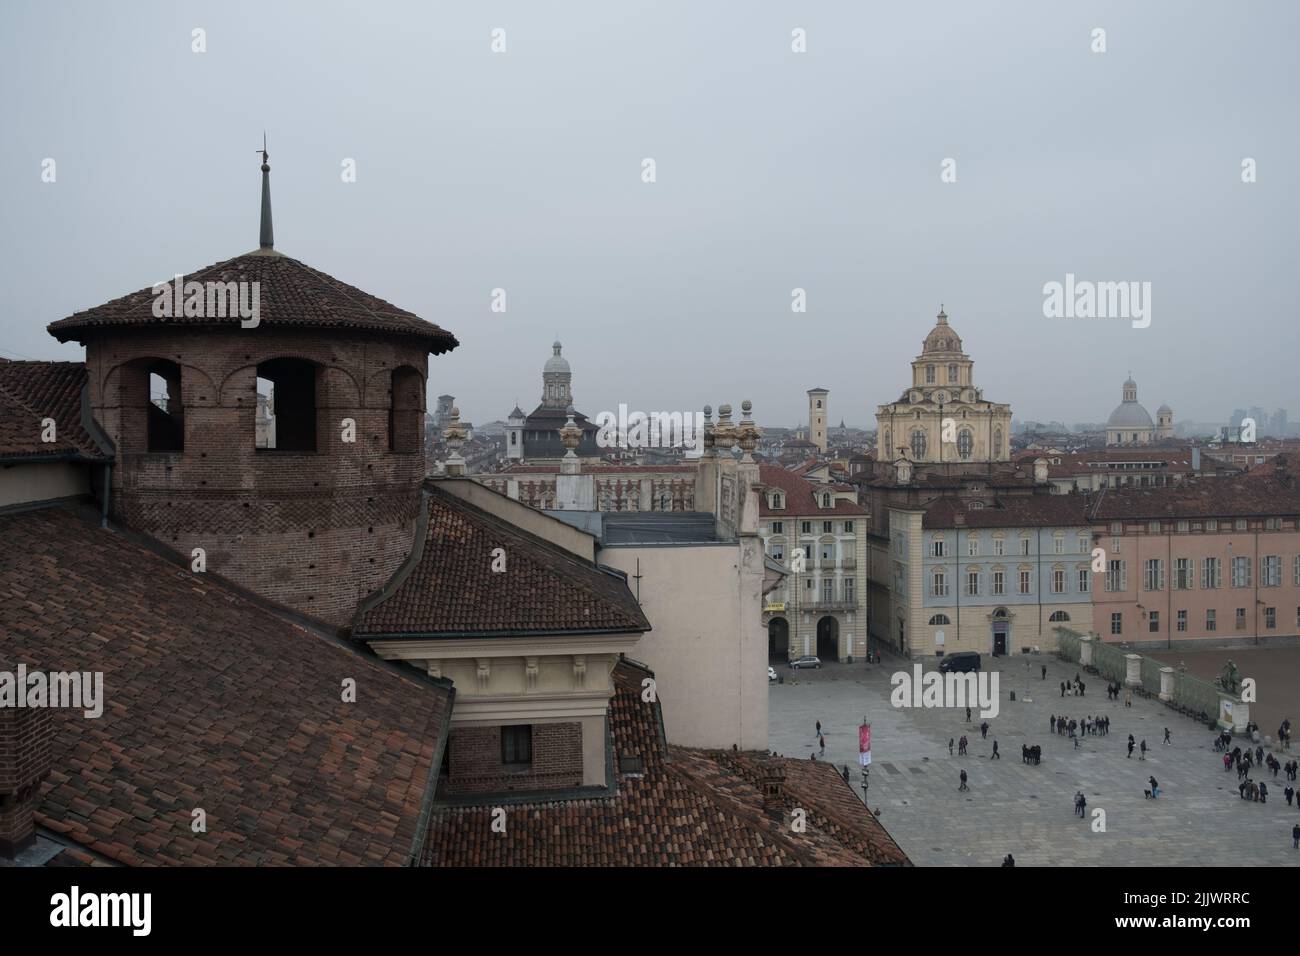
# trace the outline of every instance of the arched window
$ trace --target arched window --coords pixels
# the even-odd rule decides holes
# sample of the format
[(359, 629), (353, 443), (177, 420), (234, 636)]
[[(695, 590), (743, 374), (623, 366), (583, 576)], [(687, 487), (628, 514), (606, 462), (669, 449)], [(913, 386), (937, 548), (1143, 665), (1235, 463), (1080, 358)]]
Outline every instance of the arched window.
[(927, 450), (927, 440), (925, 430), (917, 429), (911, 433), (911, 449), (914, 460), (920, 460), (924, 458)]
[(265, 429), (260, 421), (256, 430), (256, 447), (261, 450), (298, 451), (315, 451), (317, 447), (317, 394), (318, 368), (309, 361), (293, 358), (277, 358), (257, 365), (258, 391), (258, 416), (264, 413), (269, 420)]
[(1068, 613), (1062, 610), (1057, 611), (1052, 613), (1049, 618), (1049, 622), (1070, 622), (1070, 617)]
[(925, 380), (926, 384), (934, 384), (936, 379), (935, 372), (935, 365), (927, 365), (925, 369)]
[(184, 449), (184, 411), (182, 395), (180, 366), (170, 360), (146, 358), (133, 361), (122, 367), (120, 377), (123, 451), (132, 452), (178, 452)]
[(957, 446), (958, 456), (963, 460), (969, 460), (973, 452), (973, 432), (968, 428), (964, 428), (958, 433)]
[(936, 614), (929, 619), (929, 626), (946, 626), (952, 624), (948, 616), (944, 614)]
[(393, 370), (391, 380), (388, 425), (389, 451), (395, 453), (408, 454), (422, 451), (424, 408), (423, 384), (419, 371), (409, 366), (404, 366)]

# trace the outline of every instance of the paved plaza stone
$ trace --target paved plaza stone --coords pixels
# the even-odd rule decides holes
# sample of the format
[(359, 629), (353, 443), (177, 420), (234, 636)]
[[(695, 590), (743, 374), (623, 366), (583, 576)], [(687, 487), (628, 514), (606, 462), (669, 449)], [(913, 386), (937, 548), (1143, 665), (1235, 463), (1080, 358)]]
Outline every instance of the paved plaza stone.
[[(1300, 807), (1286, 805), (1286, 774), (1252, 771), (1252, 779), (1269, 783), (1267, 804), (1245, 802), (1238, 794), (1236, 773), (1223, 771), (1221, 754), (1213, 749), (1214, 735), (1205, 725), (1181, 716), (1156, 700), (1133, 696), (1131, 709), (1107, 699), (1105, 679), (1082, 672), (1086, 696), (1060, 696), (1060, 681), (1073, 678), (1080, 668), (1046, 654), (983, 660), (1000, 671), (999, 715), (991, 719), (988, 740), (981, 739), (978, 707), (968, 723), (963, 708), (895, 708), (890, 704), (891, 674), (912, 670), (913, 662), (887, 657), (880, 665), (825, 663), (820, 671), (776, 669), (786, 682), (770, 684), (770, 749), (788, 757), (824, 759), (849, 770), (854, 788), (861, 794), (857, 728), (864, 717), (872, 723), (872, 756), (867, 803), (916, 865), (997, 865), (1010, 852), (1019, 865), (1156, 865), (1300, 865), (1300, 851), (1292, 848), (1291, 828), (1300, 821)], [(1077, 720), (1100, 714), (1112, 718), (1109, 736), (1083, 736), (1078, 750), (1068, 737), (1050, 733), (1050, 716), (1062, 714)], [(1147, 760), (1126, 757), (1128, 734), (1148, 744)], [(1021, 761), (1021, 745), (1042, 745), (1042, 762), (1034, 767)], [(969, 756), (948, 755), (948, 739), (969, 741)], [(1143, 796), (1148, 776), (1156, 776), (1162, 793), (1155, 801)], [(1106, 833), (1092, 832), (1092, 810), (1106, 810)], [(1087, 798), (1087, 819), (1075, 814), (1074, 794), (1081, 789)], [(827, 751), (821, 758), (815, 730), (821, 720)], [(970, 792), (958, 792), (961, 769), (968, 771)], [(1164, 727), (1171, 729), (1172, 745), (1162, 745)], [(989, 760), (996, 738), (1002, 759)]]

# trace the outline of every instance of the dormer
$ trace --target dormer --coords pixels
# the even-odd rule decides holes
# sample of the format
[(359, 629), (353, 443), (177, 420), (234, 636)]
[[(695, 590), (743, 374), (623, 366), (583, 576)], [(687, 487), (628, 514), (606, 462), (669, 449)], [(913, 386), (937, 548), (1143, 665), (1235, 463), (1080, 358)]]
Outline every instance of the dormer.
[(783, 492), (775, 490), (769, 492), (769, 507), (774, 510), (783, 510), (785, 497)]

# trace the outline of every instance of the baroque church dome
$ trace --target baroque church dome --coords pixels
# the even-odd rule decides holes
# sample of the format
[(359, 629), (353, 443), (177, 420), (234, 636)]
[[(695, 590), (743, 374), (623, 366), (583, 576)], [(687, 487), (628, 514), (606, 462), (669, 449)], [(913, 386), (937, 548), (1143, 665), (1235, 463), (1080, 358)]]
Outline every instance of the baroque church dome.
[(945, 312), (941, 310), (937, 317), (937, 324), (926, 337), (923, 344), (923, 356), (935, 353), (962, 353), (962, 340), (948, 324), (948, 318)]
[(1107, 421), (1107, 429), (1154, 429), (1154, 423), (1149, 413), (1137, 400), (1137, 387), (1135, 381), (1130, 378), (1123, 384), (1123, 401), (1111, 414)]

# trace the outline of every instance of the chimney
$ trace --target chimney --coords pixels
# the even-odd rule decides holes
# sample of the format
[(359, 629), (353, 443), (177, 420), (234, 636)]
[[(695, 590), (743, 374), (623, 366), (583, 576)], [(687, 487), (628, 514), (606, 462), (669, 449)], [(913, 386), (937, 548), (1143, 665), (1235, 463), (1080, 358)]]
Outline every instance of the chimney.
[(783, 819), (786, 808), (784, 785), (786, 774), (783, 764), (779, 759), (773, 758), (763, 762), (762, 773), (762, 795), (764, 812), (775, 819)]
[(35, 842), (35, 824), (34, 815), (39, 799), (41, 783), (51, 770), (51, 745), (55, 726), (48, 707), (0, 707), (0, 858), (13, 858)]
[(1035, 459), (1034, 464), (1034, 480), (1035, 484), (1046, 484), (1048, 481), (1048, 463), (1045, 458), (1040, 457)]

